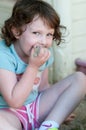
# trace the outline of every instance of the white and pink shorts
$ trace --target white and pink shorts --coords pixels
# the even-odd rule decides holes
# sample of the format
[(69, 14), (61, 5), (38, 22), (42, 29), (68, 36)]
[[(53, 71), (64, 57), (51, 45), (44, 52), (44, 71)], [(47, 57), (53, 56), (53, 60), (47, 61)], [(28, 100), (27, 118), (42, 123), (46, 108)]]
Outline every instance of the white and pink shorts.
[(19, 109), (9, 108), (4, 108), (8, 111), (11, 111), (13, 113), (18, 117), (21, 122), (23, 130), (36, 130), (34, 129), (39, 128), (40, 124), (38, 121), (39, 115), (39, 106), (40, 94), (36, 99), (36, 100), (29, 104), (25, 106), (23, 106)]

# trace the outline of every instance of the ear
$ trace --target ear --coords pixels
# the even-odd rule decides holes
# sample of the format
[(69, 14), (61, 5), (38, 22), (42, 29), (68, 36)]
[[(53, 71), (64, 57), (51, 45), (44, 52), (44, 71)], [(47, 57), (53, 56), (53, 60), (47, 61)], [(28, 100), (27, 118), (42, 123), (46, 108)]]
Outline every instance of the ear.
[(19, 39), (19, 35), (20, 37), (19, 33), (20, 34), (18, 29), (14, 27), (12, 27), (11, 30), (13, 34), (16, 39)]

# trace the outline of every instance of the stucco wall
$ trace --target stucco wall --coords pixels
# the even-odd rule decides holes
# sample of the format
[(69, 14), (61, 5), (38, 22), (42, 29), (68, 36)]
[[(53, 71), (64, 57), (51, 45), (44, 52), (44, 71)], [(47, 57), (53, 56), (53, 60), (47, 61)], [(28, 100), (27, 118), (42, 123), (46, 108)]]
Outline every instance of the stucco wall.
[(86, 61), (86, 0), (64, 0), (64, 3), (63, 0), (52, 0), (53, 7), (59, 12), (61, 19), (61, 23), (65, 25), (66, 25), (67, 28), (69, 32), (69, 35), (66, 37), (66, 41), (64, 45), (62, 45), (59, 47), (58, 48), (54, 47), (55, 56), (55, 60), (53, 74), (53, 79), (54, 81), (58, 81), (70, 74), (74, 72), (76, 68), (75, 63), (75, 59), (78, 58), (85, 59)]
[[(86, 61), (86, 0), (71, 0), (72, 2), (72, 48), (73, 62), (76, 58), (80, 57), (81, 59), (85, 59)], [(73, 64), (73, 69), (74, 71), (75, 67)]]

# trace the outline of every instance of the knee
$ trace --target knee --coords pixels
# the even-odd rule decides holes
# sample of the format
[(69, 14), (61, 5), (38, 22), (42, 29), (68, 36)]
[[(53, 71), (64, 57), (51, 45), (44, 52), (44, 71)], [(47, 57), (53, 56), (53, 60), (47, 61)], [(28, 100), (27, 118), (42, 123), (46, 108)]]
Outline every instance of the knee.
[(1, 112), (0, 114), (0, 122), (6, 121), (5, 120), (5, 118)]
[(74, 77), (75, 82), (79, 84), (80, 87), (81, 85), (82, 89), (84, 86), (86, 92), (86, 75), (84, 73), (80, 72), (75, 72)]
[(81, 81), (82, 83), (82, 81), (86, 83), (86, 75), (83, 73), (79, 71), (77, 72), (75, 72), (74, 76), (75, 80)]
[(4, 118), (3, 112), (0, 112), (0, 119)]

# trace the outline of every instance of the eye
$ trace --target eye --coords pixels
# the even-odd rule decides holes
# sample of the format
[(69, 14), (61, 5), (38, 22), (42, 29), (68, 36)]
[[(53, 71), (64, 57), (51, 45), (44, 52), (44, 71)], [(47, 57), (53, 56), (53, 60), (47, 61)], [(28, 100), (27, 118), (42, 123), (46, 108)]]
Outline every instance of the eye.
[(53, 38), (54, 35), (52, 33), (48, 33), (47, 36), (47, 37), (52, 38)]
[(38, 36), (41, 34), (38, 32), (34, 32), (32, 33)]

